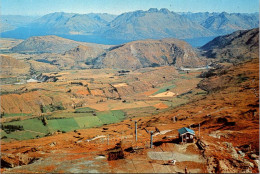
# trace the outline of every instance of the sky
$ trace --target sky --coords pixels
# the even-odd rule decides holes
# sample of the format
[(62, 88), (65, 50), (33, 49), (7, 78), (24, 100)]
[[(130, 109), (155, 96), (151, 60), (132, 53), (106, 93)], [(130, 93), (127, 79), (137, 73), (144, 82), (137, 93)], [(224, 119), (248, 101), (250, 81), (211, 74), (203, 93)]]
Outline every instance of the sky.
[(166, 8), (171, 11), (178, 12), (221, 12), (225, 11), (231, 13), (248, 13), (259, 12), (259, 0), (0, 0), (1, 9), (0, 14), (5, 15), (44, 15), (49, 13), (58, 12), (78, 13), (82, 14), (91, 13), (101, 13), (120, 14), (126, 12), (138, 10), (147, 10), (150, 8)]

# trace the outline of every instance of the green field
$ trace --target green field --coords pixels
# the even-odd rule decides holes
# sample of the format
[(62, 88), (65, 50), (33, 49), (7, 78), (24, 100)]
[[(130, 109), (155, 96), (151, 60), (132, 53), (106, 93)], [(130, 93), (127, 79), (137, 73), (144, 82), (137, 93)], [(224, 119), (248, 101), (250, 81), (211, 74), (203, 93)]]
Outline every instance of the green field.
[(20, 140), (31, 139), (39, 137), (43, 137), (49, 133), (52, 133), (57, 131), (61, 131), (68, 132), (73, 130), (86, 128), (97, 127), (101, 126), (105, 124), (109, 124), (119, 122), (125, 118), (125, 112), (118, 110), (113, 110), (115, 111), (97, 112), (97, 116), (93, 116), (93, 113), (55, 113), (51, 116), (47, 116), (47, 124), (48, 125), (44, 126), (42, 120), (37, 118), (18, 121), (9, 122), (7, 123), (3, 123), (3, 126), (9, 125), (18, 126), (23, 126), (24, 130), (18, 131), (13, 131), (8, 134), (2, 130), (1, 138), (5, 136), (8, 139), (13, 139)]
[(125, 113), (123, 111), (119, 110), (113, 110), (109, 112), (112, 112), (114, 116), (118, 118), (119, 120), (123, 120), (125, 117)]
[(93, 113), (71, 113), (65, 112), (62, 112), (58, 113), (54, 113), (51, 115), (47, 117), (47, 119), (64, 118), (79, 117), (89, 116), (93, 116)]
[(20, 116), (18, 117), (25, 116), (30, 116), (33, 114), (21, 113), (6, 113), (1, 116), (3, 117), (15, 117)]
[(48, 133), (48, 131), (44, 125), (43, 125), (41, 120), (34, 118), (36, 119), (30, 119), (18, 121), (10, 122), (3, 124), (4, 125), (15, 125), (19, 126), (19, 125), (24, 127), (24, 130), (29, 130), (42, 133)]
[(98, 117), (94, 116), (88, 116), (84, 117), (77, 117), (73, 119), (76, 121), (80, 128), (86, 128), (97, 127), (103, 125), (103, 123)]
[[(36, 136), (42, 137), (46, 135), (49, 131), (47, 127), (43, 125), (41, 120), (37, 119), (26, 119), (28, 120), (16, 121), (5, 123), (2, 124), (4, 125), (8, 125), (23, 126), (24, 130), (25, 131), (15, 131), (5, 135), (8, 138), (13, 138), (19, 140), (25, 139), (29, 139), (36, 138)], [(2, 138), (4, 135), (2, 134), (1, 134)]]
[(161, 93), (166, 92), (166, 91), (176, 87), (175, 85), (168, 85), (170, 86), (166, 86), (159, 89), (159, 90), (152, 94), (153, 95), (155, 95)]
[(101, 120), (102, 123), (107, 124), (114, 123), (120, 121), (116, 116), (114, 116), (112, 112), (108, 111), (106, 112), (102, 112), (98, 113), (97, 117)]
[(154, 114), (158, 114), (159, 113), (157, 109), (155, 107), (151, 106), (146, 106), (148, 107), (144, 107), (134, 108), (124, 109), (124, 111), (126, 114), (128, 118), (137, 117), (149, 116)]
[(66, 118), (64, 119), (56, 119), (48, 120), (47, 123), (48, 123), (47, 126), (52, 132), (55, 131), (59, 130), (62, 131), (68, 132), (73, 130), (78, 129), (80, 128), (78, 124), (77, 123), (74, 118)]
[[(6, 135), (7, 138), (11, 139), (22, 140), (33, 139), (37, 137), (37, 136), (41, 137), (43, 136), (41, 136), (37, 133), (26, 131), (16, 131), (18, 132), (14, 132)], [(1, 136), (3, 137), (2, 134)]]
[(95, 112), (96, 110), (92, 108), (88, 107), (83, 107), (85, 108), (79, 108), (75, 109), (75, 113), (90, 113), (88, 112), (92, 113), (90, 112)]

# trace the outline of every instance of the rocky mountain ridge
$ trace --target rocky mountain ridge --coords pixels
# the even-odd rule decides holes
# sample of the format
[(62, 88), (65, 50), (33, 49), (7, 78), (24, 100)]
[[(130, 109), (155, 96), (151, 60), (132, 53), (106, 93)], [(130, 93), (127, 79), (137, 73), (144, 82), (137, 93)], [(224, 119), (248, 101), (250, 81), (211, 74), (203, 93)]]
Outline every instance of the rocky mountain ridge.
[(124, 13), (120, 15), (111, 22), (109, 24), (107, 30), (105, 27), (105, 31), (102, 32), (102, 36), (109, 37), (113, 38), (114, 37), (127, 40), (150, 39), (158, 39), (170, 37), (181, 39), (187, 38), (211, 36), (215, 34), (204, 28), (198, 24), (182, 16), (168, 10), (164, 8), (159, 10), (155, 8), (145, 11), (140, 10), (132, 12)]
[(245, 13), (206, 13), (176, 13), (164, 8), (160, 9), (152, 8), (146, 11), (140, 10), (124, 13), (118, 16), (107, 14), (97, 14), (93, 13), (89, 14), (80, 14), (59, 12), (48, 14), (24, 26), (19, 27), (15, 29), (10, 28), (10, 30), (2, 33), (2, 37), (11, 37), (25, 39), (32, 36), (47, 35), (56, 35), (74, 40), (107, 44), (120, 44), (135, 40), (146, 39), (162, 39), (167, 37), (171, 37), (181, 39), (201, 39), (209, 37), (227, 34), (237, 30), (242, 30), (254, 28), (259, 25), (259, 20), (258, 13), (247, 14)]
[(245, 13), (229, 13), (225, 12), (219, 13), (212, 12), (214, 13), (204, 12), (205, 13), (200, 12), (198, 13), (180, 13), (180, 16), (181, 15), (188, 18), (193, 21), (195, 21), (204, 27), (215, 33), (217, 35), (223, 35), (231, 33), (237, 30), (241, 30), (250, 29), (258, 27), (259, 23), (259, 13), (249, 13), (251, 14)]
[(93, 67), (102, 68), (111, 68), (132, 69), (132, 70), (146, 67), (150, 67), (165, 66), (172, 65), (176, 67), (196, 67), (205, 66), (206, 62), (205, 60), (200, 59), (196, 53), (190, 45), (184, 41), (176, 39), (164, 39), (160, 40), (145, 40), (130, 42), (126, 44), (114, 47), (113, 47), (108, 51), (102, 55), (92, 61)]
[(231, 62), (245, 60), (243, 59), (259, 58), (259, 28), (254, 28), (256, 29), (248, 30), (240, 30), (224, 36), (221, 36), (217, 37), (210, 42), (200, 48), (204, 51), (204, 55), (210, 58), (216, 58), (222, 60), (226, 59), (224, 60)]

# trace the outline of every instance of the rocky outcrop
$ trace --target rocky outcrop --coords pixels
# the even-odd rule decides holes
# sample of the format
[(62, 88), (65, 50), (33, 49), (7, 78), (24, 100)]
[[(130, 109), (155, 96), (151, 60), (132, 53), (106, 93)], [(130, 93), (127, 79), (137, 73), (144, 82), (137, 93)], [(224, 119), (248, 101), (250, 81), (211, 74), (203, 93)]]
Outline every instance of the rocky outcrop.
[(81, 45), (80, 45), (76, 47), (68, 51), (67, 51), (63, 54), (66, 58), (70, 58), (76, 61), (83, 61), (87, 64), (94, 58), (95, 58), (100, 55), (104, 53), (105, 51), (101, 46), (99, 47), (93, 47)]
[(240, 151), (237, 151), (235, 147), (233, 147), (232, 143), (227, 142), (223, 142), (224, 147), (218, 146), (219, 147), (215, 147), (215, 149), (221, 149), (222, 153), (224, 152), (227, 154), (229, 154), (229, 157), (223, 158), (218, 158), (211, 155), (209, 154), (211, 153), (207, 152), (204, 153), (207, 158), (208, 170), (211, 173), (252, 173), (253, 167), (254, 169), (254, 164), (251, 162), (246, 158), (245, 159), (245, 154), (241, 155)]
[(34, 77), (35, 79), (41, 82), (55, 82), (59, 79), (55, 76), (49, 76), (41, 74), (39, 75)]
[(33, 163), (36, 160), (38, 160), (38, 158), (30, 157), (26, 154), (20, 153), (16, 154), (1, 154), (1, 169), (2, 167), (7, 168), (12, 168), (17, 166), (26, 165)]

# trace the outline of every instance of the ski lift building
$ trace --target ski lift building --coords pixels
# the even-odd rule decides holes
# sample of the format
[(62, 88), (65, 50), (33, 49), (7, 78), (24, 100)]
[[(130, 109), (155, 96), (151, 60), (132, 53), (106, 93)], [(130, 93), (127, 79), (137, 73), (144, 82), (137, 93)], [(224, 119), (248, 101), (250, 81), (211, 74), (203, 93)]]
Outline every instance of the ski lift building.
[(178, 129), (178, 130), (180, 142), (185, 143), (193, 143), (195, 135), (195, 132), (191, 129), (184, 127), (180, 129)]

